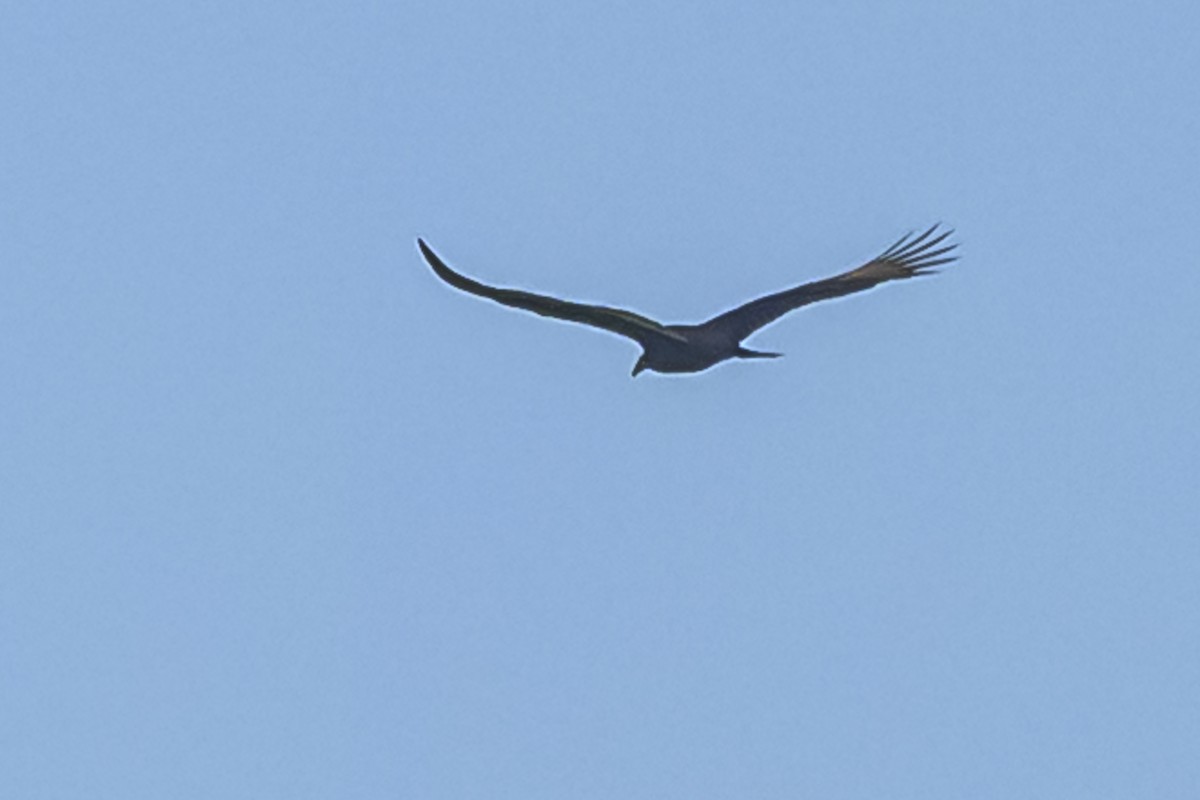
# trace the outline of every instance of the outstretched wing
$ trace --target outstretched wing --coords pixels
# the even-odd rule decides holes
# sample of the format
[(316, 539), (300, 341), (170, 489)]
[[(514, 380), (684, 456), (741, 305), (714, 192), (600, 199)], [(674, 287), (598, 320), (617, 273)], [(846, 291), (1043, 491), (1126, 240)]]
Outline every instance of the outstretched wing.
[(664, 337), (686, 342), (685, 337), (652, 320), (632, 312), (620, 309), (572, 302), (524, 291), (487, 286), (454, 271), (442, 261), (422, 239), (418, 239), (418, 245), (424, 258), (441, 279), (460, 290), (541, 315), (597, 327), (632, 339), (644, 345), (649, 340)]
[(810, 283), (754, 300), (705, 322), (704, 326), (740, 341), (788, 312), (805, 305), (862, 291), (888, 281), (935, 273), (934, 267), (953, 262), (958, 256), (949, 255), (958, 245), (953, 243), (939, 247), (954, 231), (948, 230), (934, 235), (938, 228), (937, 223), (920, 235), (907, 234), (876, 258), (856, 269), (831, 278)]

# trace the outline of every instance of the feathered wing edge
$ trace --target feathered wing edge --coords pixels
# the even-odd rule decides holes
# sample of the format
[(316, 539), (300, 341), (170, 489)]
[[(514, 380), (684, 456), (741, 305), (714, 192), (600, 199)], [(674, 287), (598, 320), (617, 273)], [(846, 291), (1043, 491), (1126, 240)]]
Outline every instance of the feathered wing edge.
[(740, 341), (788, 312), (809, 304), (862, 291), (888, 281), (936, 273), (936, 267), (956, 261), (958, 256), (948, 255), (958, 246), (955, 242), (939, 247), (953, 232), (952, 228), (934, 235), (940, 226), (939, 222), (915, 237), (912, 231), (902, 237), (877, 257), (855, 269), (827, 279), (813, 282), (756, 299), (706, 321), (706, 325)]
[(862, 269), (881, 262), (889, 262), (892, 266), (908, 270), (908, 274), (900, 275), (895, 277), (910, 277), (927, 274), (936, 274), (937, 270), (932, 268), (955, 261), (959, 257), (944, 255), (956, 249), (958, 244), (952, 243), (938, 249), (933, 249), (955, 232), (951, 228), (930, 239), (928, 238), (940, 227), (939, 222), (921, 234), (913, 239), (913, 232), (909, 232)]
[(419, 237), (417, 243), (422, 255), (438, 277), (455, 288), (499, 303), (545, 316), (592, 326), (630, 338), (644, 345), (647, 340), (662, 337), (686, 341), (682, 335), (668, 329), (660, 323), (627, 310), (573, 302), (525, 291), (487, 286), (453, 270)]

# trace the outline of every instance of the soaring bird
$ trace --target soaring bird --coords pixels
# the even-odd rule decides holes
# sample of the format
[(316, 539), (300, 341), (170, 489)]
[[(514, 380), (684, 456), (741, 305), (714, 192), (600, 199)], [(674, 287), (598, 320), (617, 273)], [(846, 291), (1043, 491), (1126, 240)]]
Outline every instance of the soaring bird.
[(855, 269), (833, 277), (809, 283), (761, 297), (696, 325), (664, 324), (624, 309), (573, 302), (520, 290), (488, 286), (454, 271), (421, 239), (417, 240), (420, 252), (438, 276), (453, 287), (507, 305), (546, 316), (589, 325), (630, 338), (641, 345), (643, 352), (631, 371), (634, 377), (646, 369), (663, 373), (688, 373), (702, 371), (731, 358), (776, 358), (781, 353), (754, 351), (741, 346), (743, 340), (788, 312), (811, 303), (859, 292), (889, 281), (936, 273), (934, 268), (955, 261), (955, 243), (942, 244), (954, 231), (938, 231), (938, 223), (918, 235), (906, 234), (878, 256)]

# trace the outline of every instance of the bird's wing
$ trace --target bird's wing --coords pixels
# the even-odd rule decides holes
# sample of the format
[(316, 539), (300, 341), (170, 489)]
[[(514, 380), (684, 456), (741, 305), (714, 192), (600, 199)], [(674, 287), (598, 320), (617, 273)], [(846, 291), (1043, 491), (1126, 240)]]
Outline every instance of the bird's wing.
[(434, 253), (422, 239), (418, 239), (418, 245), (425, 259), (440, 278), (456, 288), (510, 306), (530, 311), (541, 315), (597, 327), (632, 339), (644, 345), (647, 341), (663, 337), (686, 342), (685, 337), (657, 322), (627, 310), (572, 302), (524, 291), (487, 286), (454, 271)]
[(954, 231), (948, 230), (934, 235), (938, 228), (936, 224), (920, 235), (907, 234), (876, 258), (853, 270), (834, 277), (805, 284), (754, 300), (705, 322), (703, 326), (719, 331), (739, 341), (788, 312), (808, 304), (865, 290), (885, 282), (938, 272), (932, 268), (955, 261), (958, 256), (948, 255), (958, 246), (954, 243), (939, 247)]

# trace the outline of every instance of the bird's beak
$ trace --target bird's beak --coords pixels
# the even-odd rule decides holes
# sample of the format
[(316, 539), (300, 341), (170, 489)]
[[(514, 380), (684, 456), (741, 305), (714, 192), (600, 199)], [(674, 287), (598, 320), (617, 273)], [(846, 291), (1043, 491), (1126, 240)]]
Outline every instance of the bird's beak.
[(630, 376), (635, 377), (646, 368), (642, 359), (639, 359), (635, 365)]

